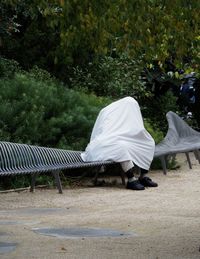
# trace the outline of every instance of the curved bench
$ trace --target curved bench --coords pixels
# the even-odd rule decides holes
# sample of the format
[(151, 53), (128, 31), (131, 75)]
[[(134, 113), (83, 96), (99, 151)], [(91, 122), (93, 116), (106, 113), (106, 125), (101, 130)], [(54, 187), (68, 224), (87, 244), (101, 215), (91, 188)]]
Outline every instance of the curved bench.
[(166, 163), (167, 157), (171, 155), (175, 155), (178, 153), (185, 153), (190, 168), (191, 170), (192, 166), (189, 155), (189, 152), (194, 152), (196, 159), (199, 159), (198, 160), (200, 164), (200, 156), (199, 152), (200, 146), (200, 132), (197, 131), (193, 129), (175, 113), (171, 111), (169, 111), (166, 115), (166, 116), (168, 123), (168, 129), (167, 133), (165, 137), (160, 143), (156, 145), (155, 149), (154, 158), (158, 157), (161, 161), (163, 169), (164, 174), (168, 173), (167, 172), (167, 168)]
[(55, 178), (57, 187), (60, 193), (62, 193), (62, 187), (59, 174), (60, 170), (73, 169), (78, 168), (93, 167), (97, 169), (97, 171), (104, 165), (112, 164), (115, 162), (109, 161), (84, 162), (81, 157), (81, 151), (74, 151), (52, 148), (43, 147), (31, 145), (15, 143), (7, 142), (0, 142), (0, 176), (30, 174), (32, 175), (31, 187), (30, 190), (33, 191), (35, 186), (35, 180), (37, 173), (52, 172)]

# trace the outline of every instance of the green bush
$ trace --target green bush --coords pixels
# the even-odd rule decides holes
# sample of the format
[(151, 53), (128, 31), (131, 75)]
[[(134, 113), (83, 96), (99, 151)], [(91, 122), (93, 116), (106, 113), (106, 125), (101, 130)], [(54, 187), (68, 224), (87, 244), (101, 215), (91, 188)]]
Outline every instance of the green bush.
[(12, 79), (4, 78), (0, 79), (0, 136), (1, 140), (34, 144), (46, 146), (59, 147), (70, 149), (83, 149), (87, 143), (95, 120), (98, 113), (101, 108), (110, 102), (108, 99), (102, 98), (98, 98), (93, 95), (89, 95), (71, 90), (56, 82), (50, 79), (41, 81), (35, 78), (32, 73), (28, 74), (17, 73)]
[(163, 132), (158, 129), (156, 129), (154, 125), (147, 119), (144, 119), (144, 124), (146, 129), (150, 134), (153, 138), (156, 144), (160, 142), (163, 138), (164, 137)]
[(176, 98), (171, 91), (172, 90), (169, 90), (161, 96), (156, 98), (157, 97), (146, 99), (144, 103), (143, 101), (142, 112), (144, 117), (149, 119), (154, 126), (154, 127), (165, 134), (166, 133), (168, 128), (168, 124), (166, 118), (166, 113), (169, 111), (173, 111), (175, 112), (179, 110), (177, 104), (176, 105), (177, 100), (177, 96)]
[(12, 60), (6, 59), (0, 56), (0, 79), (1, 77), (5, 77), (9, 78), (14, 76), (15, 72), (20, 72), (21, 70), (21, 69), (18, 62), (14, 60)]
[(53, 76), (47, 71), (38, 67), (39, 66), (34, 66), (27, 72), (23, 72), (25, 73), (30, 77), (31, 77), (37, 80), (38, 81), (42, 81), (47, 83), (50, 82), (50, 83), (55, 82), (55, 83), (58, 82), (56, 78)]
[(71, 79), (71, 84), (74, 89), (84, 89), (87, 91), (96, 93), (99, 96), (109, 96), (113, 98), (120, 98), (126, 96), (132, 96), (138, 99), (145, 96), (149, 96), (150, 92), (147, 90), (146, 85), (144, 81), (140, 80), (141, 70), (144, 66), (140, 60), (135, 60), (128, 58), (125, 54), (121, 56), (113, 58), (114, 57), (105, 57), (93, 63), (89, 63), (87, 67), (83, 69), (78, 66), (74, 71), (74, 75)]

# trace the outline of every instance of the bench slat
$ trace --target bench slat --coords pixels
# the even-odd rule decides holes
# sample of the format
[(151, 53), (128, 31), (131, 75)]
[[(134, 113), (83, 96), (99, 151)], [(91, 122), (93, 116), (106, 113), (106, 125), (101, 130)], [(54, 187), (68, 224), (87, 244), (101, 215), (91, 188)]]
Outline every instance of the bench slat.
[[(38, 173), (54, 172), (54, 175), (59, 186), (57, 186), (60, 193), (62, 189), (60, 183), (59, 174), (58, 172), (62, 170), (71, 169), (91, 167), (95, 167), (99, 168), (103, 165), (112, 164), (115, 162), (110, 161), (84, 162), (81, 157), (81, 151), (75, 151), (44, 147), (37, 146), (17, 143), (5, 142), (0, 142), (0, 176), (4, 176), (26, 174), (30, 174), (33, 176)], [(31, 185), (31, 191), (35, 187)]]

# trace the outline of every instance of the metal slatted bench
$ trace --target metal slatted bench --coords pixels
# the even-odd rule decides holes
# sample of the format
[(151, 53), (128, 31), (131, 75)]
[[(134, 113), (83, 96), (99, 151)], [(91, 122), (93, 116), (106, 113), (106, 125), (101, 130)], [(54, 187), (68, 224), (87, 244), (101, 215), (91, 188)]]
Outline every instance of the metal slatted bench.
[[(62, 186), (59, 174), (61, 170), (80, 168), (93, 167), (96, 169), (96, 178), (97, 178), (99, 170), (102, 166), (115, 163), (111, 161), (84, 162), (81, 157), (81, 151), (74, 151), (52, 148), (43, 147), (25, 144), (14, 143), (8, 142), (0, 142), (0, 176), (19, 175), (25, 174), (29, 174), (32, 176), (30, 192), (34, 190), (36, 177), (38, 173), (52, 172), (55, 178), (56, 184), (60, 194), (62, 191)], [(122, 179), (123, 183), (124, 181), (123, 177)]]

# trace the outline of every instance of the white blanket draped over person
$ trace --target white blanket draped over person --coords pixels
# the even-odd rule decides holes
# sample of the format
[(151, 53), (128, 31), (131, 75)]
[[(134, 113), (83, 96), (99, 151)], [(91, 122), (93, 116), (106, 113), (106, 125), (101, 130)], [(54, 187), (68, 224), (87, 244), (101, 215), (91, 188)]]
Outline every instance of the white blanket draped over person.
[(93, 128), (89, 144), (87, 146), (85, 151), (81, 155), (82, 159), (86, 162), (97, 161), (104, 161), (109, 160), (119, 162), (132, 161), (136, 165), (141, 168), (148, 170), (151, 164), (154, 155), (155, 143), (153, 139), (146, 129), (145, 129), (142, 116), (138, 102), (132, 97), (126, 97), (112, 103), (101, 110), (97, 118)]

